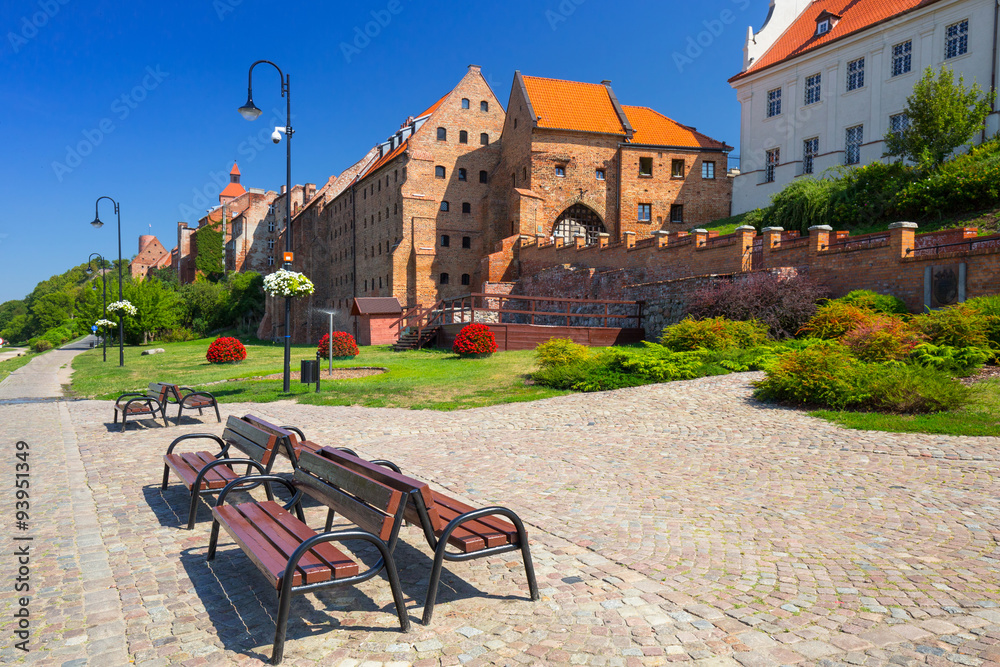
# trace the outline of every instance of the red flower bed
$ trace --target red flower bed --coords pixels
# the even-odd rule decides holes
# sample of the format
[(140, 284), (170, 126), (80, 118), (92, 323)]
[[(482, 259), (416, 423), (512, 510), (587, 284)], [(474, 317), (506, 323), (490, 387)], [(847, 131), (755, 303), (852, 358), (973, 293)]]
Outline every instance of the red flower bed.
[(479, 324), (471, 324), (464, 327), (457, 336), (452, 348), (454, 352), (462, 356), (477, 356), (495, 353), (498, 348), (493, 334), (487, 325)]
[(238, 339), (231, 337), (220, 337), (211, 343), (206, 354), (206, 359), (211, 363), (215, 364), (240, 362), (246, 359), (246, 348)]
[[(332, 342), (332, 353), (334, 357), (352, 357), (359, 354), (359, 350), (355, 341), (352, 335), (346, 332), (334, 332)], [(330, 354), (330, 335), (326, 334), (320, 339), (318, 347), (318, 352), (322, 358), (327, 358)]]

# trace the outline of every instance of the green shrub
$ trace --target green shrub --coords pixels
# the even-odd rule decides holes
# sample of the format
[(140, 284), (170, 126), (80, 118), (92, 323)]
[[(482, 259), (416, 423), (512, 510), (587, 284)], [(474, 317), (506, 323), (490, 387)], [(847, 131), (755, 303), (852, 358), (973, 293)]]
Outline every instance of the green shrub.
[(992, 322), (977, 309), (964, 303), (924, 313), (914, 318), (916, 325), (928, 338), (931, 343), (959, 348), (970, 347), (977, 347), (987, 350), (991, 349), (988, 331)]
[(976, 311), (985, 318), (985, 333), (995, 353), (1000, 349), (1000, 295), (993, 295), (989, 296), (977, 297), (965, 302), (966, 306)]
[(886, 366), (871, 364), (863, 376), (871, 397), (867, 402), (857, 407), (865, 410), (903, 414), (917, 414), (955, 410), (970, 402), (971, 389), (956, 381), (946, 373), (934, 369), (908, 364)]
[(887, 221), (891, 218), (896, 194), (919, 176), (917, 170), (901, 163), (884, 164), (878, 161), (862, 167), (840, 167), (836, 170), (840, 183), (832, 197), (830, 217), (828, 224), (838, 229), (866, 226)]
[(548, 368), (573, 364), (585, 361), (592, 355), (588, 347), (578, 344), (567, 338), (551, 338), (546, 342), (539, 344), (535, 350), (537, 362), (541, 368)]
[(935, 218), (995, 206), (1000, 197), (1000, 139), (994, 138), (962, 155), (944, 163), (925, 177), (914, 181), (899, 190), (894, 198), (894, 212), (904, 219), (923, 218)]
[(814, 316), (800, 329), (799, 333), (809, 337), (831, 340), (839, 339), (852, 329), (872, 318), (872, 312), (849, 304), (837, 301), (831, 301), (820, 306)]
[(550, 365), (542, 368), (532, 376), (536, 383), (555, 388), (589, 392), (609, 390), (684, 379), (690, 379), (724, 371), (714, 370), (706, 361), (708, 354), (705, 350), (681, 352), (674, 352), (660, 345), (646, 342), (639, 348), (608, 348), (598, 353), (560, 365)]
[(688, 317), (679, 323), (665, 328), (662, 333), (661, 344), (673, 352), (690, 351), (700, 349), (714, 350), (745, 349), (755, 347), (767, 342), (768, 328), (762, 323), (754, 320), (746, 321), (736, 321), (718, 317), (699, 320)]
[(195, 338), (195, 334), (191, 330), (184, 327), (175, 328), (163, 331), (159, 336), (159, 340), (165, 343), (184, 342), (196, 339)]
[(802, 178), (794, 181), (772, 197), (772, 206), (765, 212), (762, 223), (766, 226), (777, 226), (789, 231), (799, 231), (806, 234), (809, 226), (830, 224), (834, 199), (843, 185), (839, 179), (819, 178)]
[(963, 376), (970, 374), (990, 358), (990, 354), (984, 349), (972, 346), (959, 348), (948, 345), (937, 345), (930, 343), (925, 343), (914, 348), (910, 355), (910, 360), (918, 365), (935, 369), (951, 374)]
[(43, 338), (35, 339), (31, 346), (32, 350), (37, 353), (44, 352), (53, 348), (54, 346), (50, 341)]
[(899, 298), (889, 295), (879, 294), (870, 290), (854, 290), (846, 295), (832, 300), (861, 308), (870, 311), (888, 314), (908, 314), (909, 312), (904, 302)]
[(906, 358), (923, 340), (923, 335), (918, 332), (912, 324), (894, 316), (882, 314), (875, 314), (870, 318), (853, 327), (840, 339), (858, 359), (868, 362), (877, 362), (898, 361)]

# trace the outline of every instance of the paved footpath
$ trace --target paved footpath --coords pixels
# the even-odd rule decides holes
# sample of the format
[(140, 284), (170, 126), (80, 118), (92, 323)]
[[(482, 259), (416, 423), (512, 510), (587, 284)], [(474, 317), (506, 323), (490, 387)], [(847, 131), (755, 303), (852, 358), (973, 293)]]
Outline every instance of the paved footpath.
[[(419, 624), (430, 554), (417, 528), (405, 528), (396, 556), (413, 627), (399, 634), (383, 579), (294, 599), (284, 665), (520, 665), (525, 664), (657, 665), (680, 660), (705, 667), (791, 665), (1000, 665), (1000, 485), (997, 481), (1000, 439), (850, 432), (794, 411), (761, 405), (750, 398), (751, 373), (450, 413), (308, 406), (288, 402), (226, 405), (222, 415), (256, 413), (277, 423), (300, 425), (313, 441), (353, 447), (363, 456), (390, 458), (410, 473), (478, 505), (507, 504), (526, 521), (543, 596), (537, 604), (527, 601), (523, 570), (515, 554), (447, 566), (439, 607), (429, 628)], [(31, 443), (34, 535), (32, 652), (23, 656), (8, 646), (10, 611), (3, 611), (0, 658), (33, 664), (240, 665), (266, 662), (273, 634), (274, 594), (239, 550), (225, 538), (214, 563), (204, 561), (210, 514), (203, 506), (195, 531), (181, 530), (188, 497), (179, 485), (160, 490), (161, 455), (170, 439), (184, 433), (222, 430), (211, 418), (165, 429), (149, 422), (122, 435), (111, 427), (111, 404), (105, 401), (5, 404), (0, 400), (2, 475), (13, 476), (11, 444), (17, 438)], [(62, 351), (42, 356), (25, 367), (42, 387), (60, 363)], [(13, 501), (5, 490), (0, 501), (7, 527)], [(14, 608), (7, 586), (0, 589), (0, 610)]]

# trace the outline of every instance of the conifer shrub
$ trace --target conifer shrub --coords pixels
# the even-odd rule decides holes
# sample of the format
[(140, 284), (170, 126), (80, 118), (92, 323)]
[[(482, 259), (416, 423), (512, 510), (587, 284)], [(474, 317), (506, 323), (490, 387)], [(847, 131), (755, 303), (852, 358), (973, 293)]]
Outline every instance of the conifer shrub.
[(469, 324), (460, 331), (453, 345), (452, 351), (463, 357), (476, 357), (485, 356), (496, 352), (498, 348), (493, 333), (487, 325), (481, 324)]
[(843, 296), (831, 301), (843, 303), (874, 312), (889, 314), (900, 314), (905, 315), (909, 312), (902, 300), (894, 296), (879, 294), (870, 290), (854, 290)]
[(540, 368), (547, 368), (570, 365), (588, 360), (591, 355), (590, 349), (584, 345), (578, 344), (567, 338), (552, 338), (547, 341), (538, 345), (535, 351), (537, 362)]
[(756, 320), (736, 321), (720, 317), (697, 319), (687, 317), (679, 323), (665, 328), (662, 333), (661, 344), (670, 350), (677, 352), (704, 349), (715, 351), (752, 348), (768, 342), (768, 331), (766, 325)]
[(237, 339), (232, 337), (220, 337), (211, 343), (206, 354), (206, 358), (208, 362), (213, 364), (232, 363), (237, 363), (245, 360), (247, 355), (245, 346)]
[(835, 340), (839, 339), (852, 329), (872, 319), (874, 313), (863, 308), (838, 301), (830, 301), (817, 308), (816, 314), (800, 328), (799, 333), (808, 337), (830, 340)]
[(328, 358), (331, 353), (334, 358), (344, 359), (351, 358), (359, 354), (359, 350), (355, 340), (351, 334), (346, 332), (340, 332), (334, 331), (332, 341), (330, 334), (325, 334), (319, 341), (317, 350), (321, 358)]
[(972, 346), (959, 348), (948, 345), (936, 345), (932, 343), (922, 343), (911, 352), (909, 360), (918, 365), (936, 369), (952, 375), (963, 376), (971, 374), (990, 358), (990, 353), (981, 348)]
[(914, 322), (931, 343), (959, 348), (976, 347), (986, 350), (992, 350), (988, 333), (992, 321), (978, 309), (965, 303), (927, 312), (915, 317)]
[(840, 339), (858, 359), (868, 362), (876, 362), (899, 361), (905, 359), (925, 338), (911, 323), (894, 316), (877, 313), (852, 328)]

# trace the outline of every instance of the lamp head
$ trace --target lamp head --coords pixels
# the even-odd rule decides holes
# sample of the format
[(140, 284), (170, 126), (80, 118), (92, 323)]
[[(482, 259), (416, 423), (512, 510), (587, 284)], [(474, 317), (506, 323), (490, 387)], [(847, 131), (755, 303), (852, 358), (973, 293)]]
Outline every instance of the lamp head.
[(248, 89), (248, 98), (246, 103), (238, 109), (239, 113), (248, 121), (252, 121), (258, 118), (263, 113), (260, 109), (256, 107), (253, 102), (251, 93)]
[(98, 229), (102, 227), (104, 223), (100, 221), (99, 217), (95, 216), (95, 220), (90, 223), (94, 228)]

